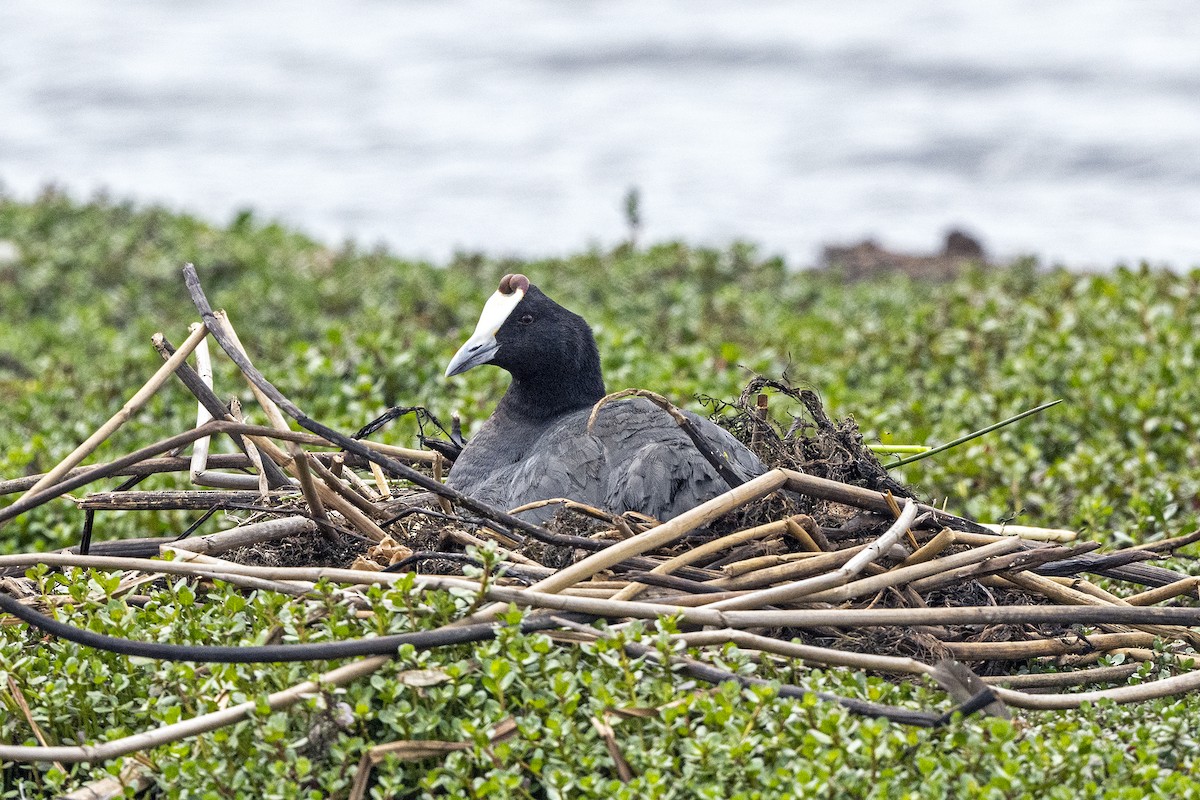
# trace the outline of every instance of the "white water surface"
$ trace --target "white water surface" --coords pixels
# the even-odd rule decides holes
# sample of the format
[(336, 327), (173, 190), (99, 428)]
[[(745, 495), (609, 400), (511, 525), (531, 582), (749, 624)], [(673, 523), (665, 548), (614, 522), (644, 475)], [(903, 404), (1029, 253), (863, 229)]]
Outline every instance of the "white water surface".
[(326, 241), (384, 242), (400, 254), (442, 260), (458, 249), (531, 256), (557, 254), (623, 239), (622, 197), (630, 186), (641, 187), (647, 241), (677, 238), (717, 245), (745, 238), (799, 266), (816, 261), (822, 244), (874, 236), (893, 248), (931, 250), (950, 225), (967, 226), (998, 256), (1026, 253), (1084, 268), (1146, 259), (1186, 267), (1200, 265), (1200, 4), (1103, 0), (867, 3), (510, 0), (245, 2), (7, 1), (0, 4), (0, 181), (11, 196), (30, 197), (51, 181), (83, 198), (102, 188), (119, 197), (165, 204), (224, 222), (244, 208), (300, 226)]

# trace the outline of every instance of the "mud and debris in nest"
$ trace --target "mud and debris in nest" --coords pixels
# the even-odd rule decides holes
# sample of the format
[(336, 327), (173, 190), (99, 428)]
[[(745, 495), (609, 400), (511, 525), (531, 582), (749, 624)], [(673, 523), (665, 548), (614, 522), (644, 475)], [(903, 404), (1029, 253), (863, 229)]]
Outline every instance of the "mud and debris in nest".
[(317, 533), (299, 533), (271, 541), (240, 547), (221, 555), (227, 560), (246, 565), (276, 567), (299, 567), (312, 566), (349, 567), (360, 554), (366, 550), (367, 544), (360, 539), (347, 536), (334, 540)]

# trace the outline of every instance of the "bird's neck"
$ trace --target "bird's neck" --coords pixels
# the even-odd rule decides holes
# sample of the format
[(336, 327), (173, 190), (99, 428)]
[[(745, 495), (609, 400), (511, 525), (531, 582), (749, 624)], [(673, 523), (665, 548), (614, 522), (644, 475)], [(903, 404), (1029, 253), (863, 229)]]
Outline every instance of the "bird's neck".
[(511, 384), (500, 402), (498, 409), (502, 408), (507, 413), (530, 419), (549, 419), (570, 411), (592, 406), (606, 394), (601, 374), (598, 368), (593, 372), (581, 375), (568, 373), (560, 374), (541, 373), (521, 376), (514, 375)]

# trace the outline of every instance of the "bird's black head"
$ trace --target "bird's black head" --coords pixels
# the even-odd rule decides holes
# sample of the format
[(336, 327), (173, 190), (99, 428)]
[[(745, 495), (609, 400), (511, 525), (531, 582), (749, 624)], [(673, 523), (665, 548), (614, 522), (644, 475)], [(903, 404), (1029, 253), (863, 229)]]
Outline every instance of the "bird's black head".
[(513, 376), (513, 381), (502, 402), (511, 411), (527, 416), (544, 418), (593, 404), (605, 394), (596, 345), (590, 328), (583, 318), (554, 302), (522, 275), (505, 275), (497, 291), (486, 303), (474, 334), (457, 352), (447, 368), (446, 376), (458, 374), (478, 365), (489, 363), (503, 368)]

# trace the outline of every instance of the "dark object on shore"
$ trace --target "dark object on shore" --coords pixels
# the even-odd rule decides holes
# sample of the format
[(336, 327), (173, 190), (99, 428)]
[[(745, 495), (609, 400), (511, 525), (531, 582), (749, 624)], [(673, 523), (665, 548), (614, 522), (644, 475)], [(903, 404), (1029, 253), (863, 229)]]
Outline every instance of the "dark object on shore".
[[(590, 328), (584, 319), (552, 301), (522, 275), (507, 275), (485, 306), (474, 334), (458, 351), (446, 370), (449, 377), (481, 364), (494, 364), (511, 373), (513, 382), (482, 429), (468, 443), (449, 474), (447, 484), (489, 504), (510, 509), (541, 500), (564, 497), (614, 512), (636, 511), (665, 521), (731, 488), (666, 411), (641, 398), (605, 403), (589, 432), (588, 419), (594, 405), (605, 396), (598, 351)], [(695, 414), (684, 412), (689, 422), (739, 479), (746, 480), (766, 471), (764, 464), (726, 430)], [(547, 506), (530, 512), (534, 519), (547, 519), (556, 509)]]
[(938, 280), (954, 279), (968, 264), (990, 264), (980, 242), (968, 233), (954, 228), (947, 234), (941, 253), (929, 255), (917, 255), (889, 251), (870, 239), (848, 246), (829, 245), (823, 249), (822, 267), (839, 270), (850, 280), (866, 280), (886, 273), (901, 272), (914, 278)]

